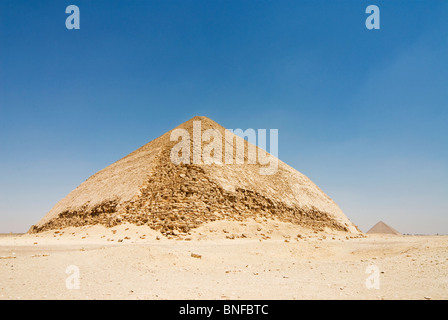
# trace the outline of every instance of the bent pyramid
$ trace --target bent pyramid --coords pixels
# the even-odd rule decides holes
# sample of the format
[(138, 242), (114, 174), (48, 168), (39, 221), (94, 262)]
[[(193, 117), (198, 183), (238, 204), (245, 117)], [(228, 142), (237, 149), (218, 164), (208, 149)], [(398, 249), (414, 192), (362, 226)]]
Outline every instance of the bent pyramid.
[(402, 234), (385, 223), (381, 221), (376, 224), (368, 231), (367, 230), (367, 234), (387, 234), (396, 235), (400, 235)]
[[(347, 218), (335, 202), (323, 192), (307, 177), (278, 159), (278, 169), (274, 175), (260, 175), (261, 163), (250, 164), (246, 161), (242, 164), (174, 164), (170, 159), (171, 149), (180, 142), (170, 140), (174, 129), (161, 136), (93, 175), (62, 199), (35, 225), (31, 227), (29, 232), (37, 232), (73, 226), (100, 224), (110, 227), (126, 222), (138, 225), (146, 225), (167, 235), (176, 230), (185, 232), (207, 222), (224, 219), (241, 221), (247, 218), (273, 218), (318, 230), (330, 229), (356, 233), (360, 233), (359, 229)], [(195, 117), (175, 128), (184, 129), (192, 135), (194, 124), (200, 121), (202, 133), (209, 128), (222, 134), (223, 146), (231, 145), (230, 155), (235, 159), (235, 147), (238, 142), (243, 144), (246, 152), (249, 148), (258, 148), (232, 133), (228, 136), (229, 131), (207, 117)], [(207, 142), (199, 142), (203, 148), (207, 146)], [(226, 151), (222, 158), (230, 154)], [(248, 160), (245, 152), (244, 159)]]

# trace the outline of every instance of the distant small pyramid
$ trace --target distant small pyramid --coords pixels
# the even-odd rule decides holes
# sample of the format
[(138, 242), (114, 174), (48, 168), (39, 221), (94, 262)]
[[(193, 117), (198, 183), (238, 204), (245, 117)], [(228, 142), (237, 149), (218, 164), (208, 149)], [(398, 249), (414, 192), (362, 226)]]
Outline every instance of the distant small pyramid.
[[(170, 159), (170, 155), (177, 142), (170, 139), (173, 129), (95, 174), (89, 178), (54, 206), (29, 232), (38, 232), (72, 226), (76, 227), (98, 224), (110, 227), (123, 223), (146, 225), (167, 235), (172, 234), (176, 231), (186, 232), (204, 223), (223, 219), (242, 221), (248, 218), (264, 218), (277, 219), (317, 230), (332, 229), (360, 234), (359, 229), (347, 218), (337, 204), (304, 175), (278, 159), (278, 171), (272, 175), (260, 175), (260, 164), (208, 164), (175, 164)], [(223, 146), (233, 145), (233, 141), (243, 143), (245, 148), (258, 148), (206, 117), (197, 116), (176, 127), (192, 135), (200, 122), (200, 134), (213, 129), (221, 134)], [(221, 157), (235, 157), (234, 147), (229, 147), (229, 151)], [(199, 140), (196, 150), (209, 146), (206, 142)]]
[(367, 230), (367, 234), (387, 234), (396, 235), (400, 235), (402, 234), (385, 223), (381, 221), (376, 224), (368, 231)]

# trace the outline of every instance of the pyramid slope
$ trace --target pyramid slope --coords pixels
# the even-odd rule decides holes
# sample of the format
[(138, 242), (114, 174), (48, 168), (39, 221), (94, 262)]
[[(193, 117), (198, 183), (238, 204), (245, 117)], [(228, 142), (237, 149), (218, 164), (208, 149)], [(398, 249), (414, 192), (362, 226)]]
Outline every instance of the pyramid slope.
[[(279, 160), (277, 173), (270, 175), (259, 175), (260, 164), (206, 164), (174, 165), (170, 160), (170, 151), (177, 141), (170, 141), (170, 136), (173, 129), (90, 177), (55, 205), (30, 231), (35, 232), (68, 226), (79, 226), (97, 223), (110, 226), (125, 222), (149, 225), (155, 229), (167, 232), (176, 229), (186, 231), (208, 221), (223, 219), (233, 219), (242, 220), (253, 216), (275, 218), (308, 226), (315, 229), (327, 228), (359, 233), (358, 229), (347, 218), (337, 204), (304, 175)], [(175, 128), (185, 129), (192, 134), (194, 121), (201, 121), (201, 130), (214, 129), (222, 133), (223, 145), (229, 143), (229, 137), (244, 143), (246, 151), (250, 144), (234, 134), (225, 136), (226, 129), (207, 117), (195, 117)]]
[(401, 233), (396, 230), (385, 223), (381, 221), (380, 221), (372, 227), (368, 232), (367, 230), (367, 234), (386, 234), (397, 235), (401, 235)]

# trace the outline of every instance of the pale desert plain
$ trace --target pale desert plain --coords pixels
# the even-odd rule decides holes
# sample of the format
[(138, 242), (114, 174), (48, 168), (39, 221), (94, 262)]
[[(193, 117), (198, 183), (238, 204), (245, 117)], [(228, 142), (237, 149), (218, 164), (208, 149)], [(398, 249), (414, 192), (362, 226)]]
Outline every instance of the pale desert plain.
[[(430, 236), (348, 235), (342, 232), (317, 232), (276, 220), (251, 219), (243, 222), (229, 221), (218, 221), (205, 224), (188, 233), (175, 235), (168, 238), (146, 226), (124, 224), (109, 228), (102, 226), (71, 227), (34, 234), (14, 235), (4, 235), (0, 237), (0, 299), (12, 300), (21, 299), (251, 299), (448, 299), (448, 236)], [(377, 276), (377, 287), (367, 284), (373, 276)], [(76, 269), (79, 276), (78, 288), (73, 281)]]

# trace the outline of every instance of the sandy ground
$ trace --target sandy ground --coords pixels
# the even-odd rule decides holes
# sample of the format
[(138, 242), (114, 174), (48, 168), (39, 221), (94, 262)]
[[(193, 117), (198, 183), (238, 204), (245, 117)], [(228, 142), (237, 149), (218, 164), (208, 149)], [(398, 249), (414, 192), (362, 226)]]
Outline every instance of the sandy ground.
[[(375, 236), (347, 238), (345, 234), (331, 233), (319, 234), (284, 223), (273, 221), (262, 222), (250, 221), (244, 223), (221, 221), (202, 226), (190, 234), (180, 234), (169, 239), (146, 227), (123, 225), (110, 229), (98, 226), (77, 229), (69, 228), (56, 233), (50, 232), (34, 235), (22, 235), (0, 236), (0, 299), (448, 299), (448, 236)], [(376, 279), (372, 284), (378, 284), (380, 288), (367, 288), (366, 279)], [(79, 290), (73, 281), (79, 269)]]

